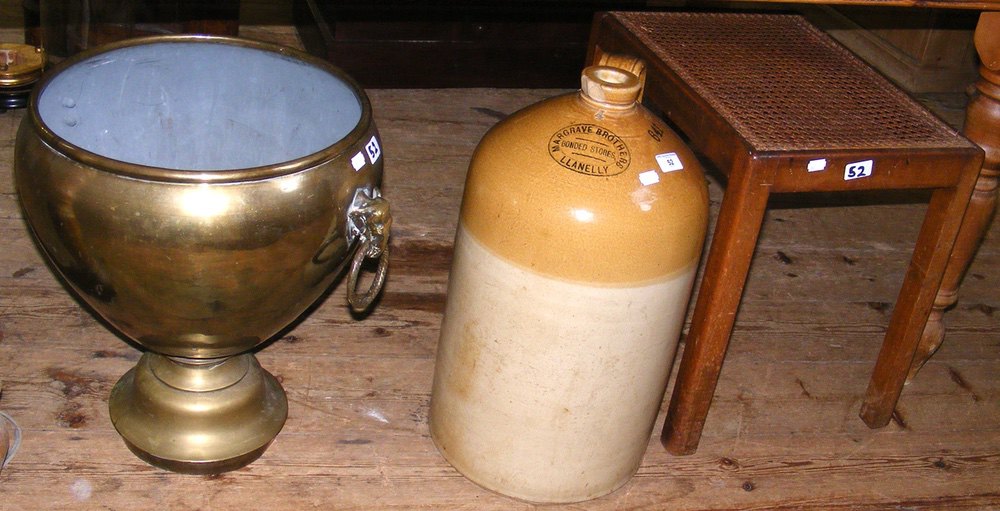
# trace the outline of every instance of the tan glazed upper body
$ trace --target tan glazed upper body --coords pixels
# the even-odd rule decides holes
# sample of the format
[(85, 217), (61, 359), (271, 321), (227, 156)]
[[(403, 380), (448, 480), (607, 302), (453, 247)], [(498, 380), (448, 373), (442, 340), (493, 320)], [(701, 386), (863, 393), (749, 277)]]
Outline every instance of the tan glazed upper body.
[(461, 219), (466, 229), (491, 251), (525, 268), (558, 278), (611, 285), (628, 285), (665, 278), (692, 265), (699, 259), (707, 223), (707, 191), (702, 168), (691, 152), (665, 124), (635, 102), (639, 87), (605, 92), (604, 102), (584, 77), (584, 89), (535, 104), (516, 113), (489, 131), (475, 151), (467, 179)]

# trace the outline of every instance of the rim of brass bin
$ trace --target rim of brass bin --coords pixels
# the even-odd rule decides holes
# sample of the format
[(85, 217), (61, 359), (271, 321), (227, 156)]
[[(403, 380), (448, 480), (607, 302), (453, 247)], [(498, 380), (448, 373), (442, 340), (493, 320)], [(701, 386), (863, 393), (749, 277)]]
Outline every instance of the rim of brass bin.
[[(44, 141), (80, 162), (130, 177), (177, 183), (207, 184), (240, 182), (277, 177), (295, 173), (342, 156), (365, 133), (372, 122), (372, 112), (370, 102), (359, 83), (339, 68), (326, 61), (307, 53), (277, 44), (234, 37), (207, 35), (161, 35), (127, 39), (85, 50), (57, 64), (47, 71), (31, 93), (31, 105), (27, 112), (33, 123), (38, 127)], [(336, 143), (321, 150), (299, 158), (277, 164), (237, 169), (202, 171), (163, 168), (119, 161), (92, 152), (75, 145), (54, 134), (41, 119), (37, 109), (37, 98), (52, 79), (65, 69), (80, 62), (101, 54), (128, 47), (157, 43), (186, 43), (200, 42), (224, 44), (271, 52), (290, 57), (321, 68), (347, 83), (354, 90), (360, 93), (357, 98), (361, 104), (361, 115), (355, 128)]]
[[(197, 35), (167, 35), (129, 39), (86, 50), (60, 62), (44, 75), (32, 92), (28, 115), (38, 131), (42, 141), (74, 160), (118, 175), (161, 182), (204, 184), (249, 182), (289, 175), (344, 157), (373, 126), (371, 105), (362, 87), (346, 73), (328, 62), (303, 52), (275, 44), (232, 37)], [(205, 171), (179, 170), (129, 163), (108, 158), (79, 147), (56, 135), (42, 120), (37, 108), (38, 97), (54, 77), (64, 69), (103, 53), (137, 45), (176, 42), (195, 42), (233, 45), (280, 54), (329, 72), (352, 89), (361, 106), (361, 116), (349, 133), (332, 145), (306, 156), (277, 164), (238, 169)], [(197, 359), (171, 357), (146, 350), (138, 364), (122, 376), (111, 392), (109, 407), (113, 424), (132, 452), (154, 466), (181, 473), (212, 474), (238, 469), (254, 461), (265, 451), (283, 426), (287, 416), (287, 399), (279, 382), (260, 366), (251, 350), (223, 358)], [(385, 245), (378, 239), (365, 240), (363, 233), (352, 243), (354, 250), (376, 251), (372, 245)], [(177, 426), (187, 433), (183, 436), (163, 434)]]

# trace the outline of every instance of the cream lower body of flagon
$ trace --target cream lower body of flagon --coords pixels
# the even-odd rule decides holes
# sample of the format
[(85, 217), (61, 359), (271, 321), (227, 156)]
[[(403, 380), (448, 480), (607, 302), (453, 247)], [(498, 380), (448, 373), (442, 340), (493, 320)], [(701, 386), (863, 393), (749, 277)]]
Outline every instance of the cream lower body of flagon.
[(483, 246), (459, 224), (446, 310), (439, 342), (430, 413), (430, 432), (441, 453), (454, 467), (477, 484), (506, 495), (534, 502), (574, 502), (594, 498), (615, 490), (629, 480), (641, 463), (663, 396), (681, 330), (697, 263), (659, 281), (628, 286), (593, 285), (557, 279), (517, 266)]

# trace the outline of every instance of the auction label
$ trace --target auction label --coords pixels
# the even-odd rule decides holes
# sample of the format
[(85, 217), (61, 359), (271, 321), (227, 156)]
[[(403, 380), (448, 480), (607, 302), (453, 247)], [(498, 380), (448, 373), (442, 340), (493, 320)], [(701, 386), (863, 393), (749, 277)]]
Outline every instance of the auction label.
[(549, 140), (549, 154), (558, 164), (572, 171), (591, 176), (613, 176), (624, 172), (630, 165), (630, 152), (624, 141), (612, 132), (594, 124), (574, 124), (557, 131)]

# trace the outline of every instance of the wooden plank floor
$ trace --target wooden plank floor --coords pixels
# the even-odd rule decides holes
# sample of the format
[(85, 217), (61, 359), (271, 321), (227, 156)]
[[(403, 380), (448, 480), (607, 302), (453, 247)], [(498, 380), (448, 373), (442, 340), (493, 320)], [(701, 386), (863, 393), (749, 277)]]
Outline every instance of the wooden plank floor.
[[(535, 506), (485, 491), (462, 477), (443, 460), (428, 437), (427, 412), (434, 357), (464, 176), (472, 150), (488, 128), (506, 114), (557, 92), (544, 90), (457, 90), (369, 90), (384, 141), (386, 160), (385, 192), (394, 210), (391, 272), (383, 299), (366, 319), (353, 319), (346, 308), (342, 283), (289, 333), (260, 350), (259, 361), (282, 381), (291, 405), (285, 428), (262, 458), (242, 470), (213, 477), (177, 475), (144, 465), (127, 450), (108, 420), (107, 397), (113, 383), (140, 357), (138, 352), (84, 311), (46, 267), (23, 225), (11, 177), (13, 141), (22, 112), (0, 114), (0, 380), (4, 381), (0, 409), (12, 415), (25, 431), (21, 451), (0, 477), (0, 510), (73, 509), (299, 510), (304, 509), (531, 509)], [(825, 196), (810, 198), (824, 207), (802, 208), (803, 201), (779, 200), (768, 214), (728, 356), (699, 452), (689, 457), (670, 457), (653, 437), (640, 470), (626, 486), (611, 495), (566, 509), (782, 510), (1000, 509), (1000, 222), (995, 223), (967, 277), (958, 306), (947, 315), (948, 342), (904, 391), (894, 422), (882, 430), (868, 430), (856, 415), (925, 206), (912, 195), (900, 203), (847, 205)], [(714, 216), (723, 190), (713, 181), (711, 193)]]

